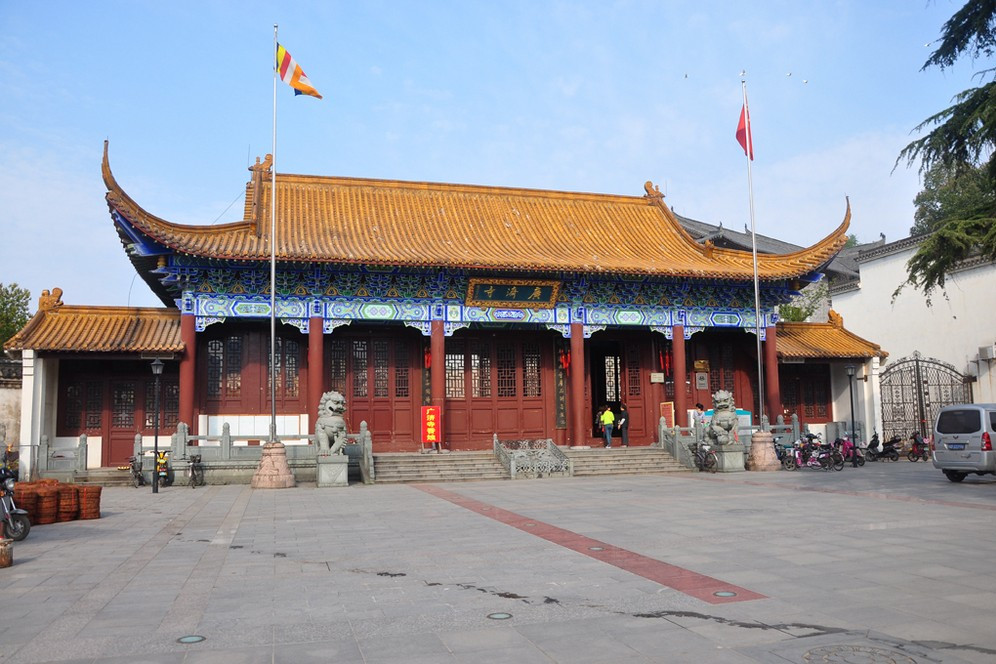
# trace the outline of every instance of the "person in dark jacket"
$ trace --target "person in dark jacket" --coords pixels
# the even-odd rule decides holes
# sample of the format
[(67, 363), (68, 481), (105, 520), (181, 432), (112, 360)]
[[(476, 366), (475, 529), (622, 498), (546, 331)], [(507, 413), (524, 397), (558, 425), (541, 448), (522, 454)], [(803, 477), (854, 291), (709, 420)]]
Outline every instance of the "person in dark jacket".
[(625, 403), (621, 403), (619, 408), (620, 410), (616, 423), (616, 427), (620, 433), (623, 447), (628, 447), (629, 445), (628, 437), (629, 419), (629, 415), (627, 407)]

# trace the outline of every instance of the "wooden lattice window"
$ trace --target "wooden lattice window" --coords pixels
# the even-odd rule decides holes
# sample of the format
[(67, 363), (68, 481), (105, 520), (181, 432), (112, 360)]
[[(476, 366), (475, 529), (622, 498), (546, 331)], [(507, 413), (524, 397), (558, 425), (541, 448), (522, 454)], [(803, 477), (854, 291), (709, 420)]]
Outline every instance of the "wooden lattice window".
[(213, 339), (207, 342), (207, 396), (215, 398), (225, 397), (236, 398), (241, 395), (242, 365), (242, 336), (232, 335), (222, 339)]
[(410, 378), (409, 363), (409, 348), (407, 344), (400, 344), (395, 346), (395, 398), (408, 398), (410, 395), (410, 387), (409, 382)]
[(640, 368), (640, 356), (638, 347), (635, 345), (629, 345), (626, 350), (626, 370), (627, 390), (629, 397), (639, 397), (641, 394), (642, 386)]
[(542, 397), (541, 390), (542, 383), (541, 378), (541, 353), (539, 344), (535, 343), (528, 343), (523, 345), (523, 397)]
[(368, 377), (366, 372), (368, 353), (368, 343), (364, 340), (354, 340), (352, 343), (352, 365), (354, 368), (352, 376), (353, 380), (353, 386), (352, 395), (355, 397), (368, 397)]
[[(160, 380), (160, 418), (159, 423), (161, 428), (166, 429), (174, 428), (178, 424), (179, 388), (177, 382)], [(155, 379), (145, 381), (145, 412), (144, 428), (149, 429), (155, 428)]]
[(112, 390), (112, 402), (111, 406), (112, 426), (116, 428), (129, 428), (134, 426), (134, 417), (136, 401), (136, 391), (134, 383), (118, 383), (113, 385)]
[(374, 397), (385, 398), (389, 396), (389, 363), (388, 344), (386, 340), (374, 340), (373, 345)]
[(460, 398), (464, 398), (465, 394), (464, 380), (465, 372), (465, 368), (464, 349), (462, 343), (449, 343), (445, 356), (445, 373), (446, 397), (451, 399)]
[(470, 366), (472, 390), (472, 397), (490, 397), (492, 393), (491, 381), (492, 373), (490, 347), (486, 342), (476, 341), (471, 344), (470, 357)]
[(344, 395), (346, 395), (346, 377), (347, 373), (346, 348), (344, 341), (335, 339), (332, 343), (330, 357), (331, 363), (330, 382), (332, 390)]
[(497, 387), (498, 397), (515, 397), (517, 394), (516, 375), (516, 357), (515, 346), (511, 344), (499, 344), (497, 348), (497, 378), (498, 382)]

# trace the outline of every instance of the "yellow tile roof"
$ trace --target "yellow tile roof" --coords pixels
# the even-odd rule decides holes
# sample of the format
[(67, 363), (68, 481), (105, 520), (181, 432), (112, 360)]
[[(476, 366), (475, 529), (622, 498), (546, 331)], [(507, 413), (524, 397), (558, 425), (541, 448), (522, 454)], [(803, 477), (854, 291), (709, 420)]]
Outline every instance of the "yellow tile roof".
[(184, 349), (180, 334), (180, 312), (174, 309), (76, 306), (61, 305), (50, 309), (40, 308), (27, 325), (3, 346), (8, 350), (23, 350), (28, 349), (45, 351), (76, 352), (177, 353)]
[[(700, 245), (685, 231), (657, 191), (647, 182), (647, 196), (626, 196), (465, 185), (277, 174), (276, 253), (278, 260), (290, 261), (524, 272), (586, 272), (702, 278), (752, 279), (753, 269), (751, 252)], [(103, 172), (109, 206), (123, 215), (140, 231), (179, 253), (233, 260), (269, 260), (270, 252), (271, 187), (268, 161), (253, 167), (246, 193), (245, 216), (241, 222), (212, 226), (177, 225), (148, 213), (122, 190), (110, 170), (105, 142)], [(758, 274), (764, 280), (790, 279), (812, 272), (826, 264), (844, 245), (850, 217), (849, 205), (842, 224), (814, 246), (789, 254), (758, 256)]]
[(777, 327), (777, 338), (776, 347), (778, 357), (784, 359), (831, 358), (869, 358), (877, 356), (883, 358), (889, 355), (880, 346), (864, 339), (844, 329), (842, 325), (832, 323), (814, 323), (780, 322)]

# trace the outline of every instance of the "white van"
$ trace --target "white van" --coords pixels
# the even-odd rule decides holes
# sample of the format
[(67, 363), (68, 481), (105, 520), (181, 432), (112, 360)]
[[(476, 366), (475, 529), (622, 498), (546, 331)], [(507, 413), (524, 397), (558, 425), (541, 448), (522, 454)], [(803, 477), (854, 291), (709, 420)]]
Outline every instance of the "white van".
[(942, 470), (951, 482), (961, 482), (969, 472), (980, 475), (996, 474), (996, 453), (993, 449), (993, 442), (996, 437), (996, 404), (961, 404), (943, 407), (939, 412), (934, 426), (932, 443), (934, 467)]

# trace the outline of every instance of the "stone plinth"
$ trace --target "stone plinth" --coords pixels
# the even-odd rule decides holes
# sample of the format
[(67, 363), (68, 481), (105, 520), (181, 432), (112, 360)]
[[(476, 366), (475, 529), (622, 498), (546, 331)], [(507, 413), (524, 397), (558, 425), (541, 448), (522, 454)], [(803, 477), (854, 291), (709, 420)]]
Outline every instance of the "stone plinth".
[(330, 487), (343, 487), (348, 486), (348, 456), (341, 454), (324, 454), (316, 456), (317, 466), (317, 485), (319, 488)]
[(718, 458), (718, 472), (741, 472), (745, 471), (744, 458), (745, 460), (744, 446), (738, 442), (713, 448)]
[(295, 478), (288, 465), (285, 446), (278, 441), (264, 444), (261, 450), (261, 457), (256, 471), (251, 480), (251, 487), (262, 489), (270, 489), (289, 488), (295, 486)]
[(778, 459), (773, 444), (773, 437), (771, 433), (767, 431), (757, 431), (752, 436), (752, 441), (748, 458), (748, 468), (752, 471), (775, 471), (781, 469), (781, 464)]

